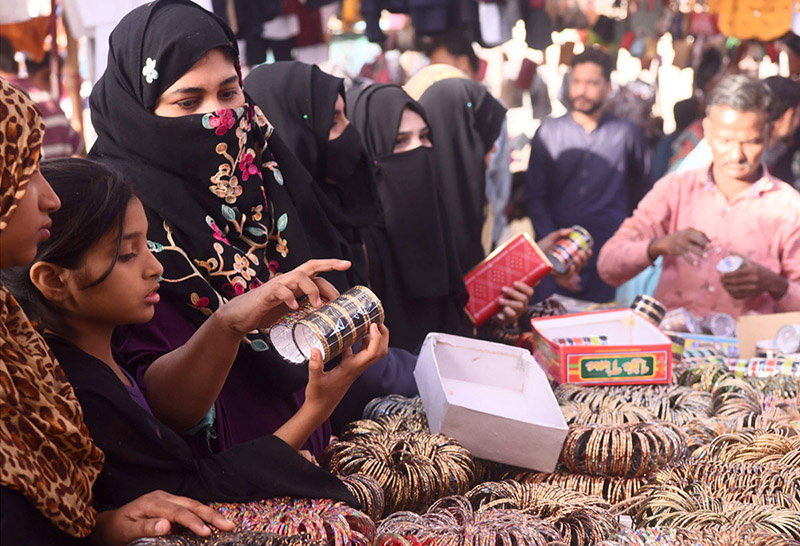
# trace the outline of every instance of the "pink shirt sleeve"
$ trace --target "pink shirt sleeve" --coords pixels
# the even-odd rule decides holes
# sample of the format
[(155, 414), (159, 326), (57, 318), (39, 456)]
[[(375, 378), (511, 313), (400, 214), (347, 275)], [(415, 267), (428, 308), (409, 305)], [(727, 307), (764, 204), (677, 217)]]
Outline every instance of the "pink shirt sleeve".
[(668, 234), (673, 208), (678, 200), (680, 176), (674, 175), (660, 179), (640, 202), (631, 217), (627, 218), (612, 237), (602, 248), (599, 254), (597, 265), (600, 277), (606, 282), (614, 286), (621, 285), (652, 264), (647, 251), (651, 240)]
[(781, 276), (787, 279), (789, 286), (787, 291), (782, 298), (776, 301), (777, 306), (780, 311), (800, 311), (800, 224), (789, 234), (784, 247), (781, 262)]

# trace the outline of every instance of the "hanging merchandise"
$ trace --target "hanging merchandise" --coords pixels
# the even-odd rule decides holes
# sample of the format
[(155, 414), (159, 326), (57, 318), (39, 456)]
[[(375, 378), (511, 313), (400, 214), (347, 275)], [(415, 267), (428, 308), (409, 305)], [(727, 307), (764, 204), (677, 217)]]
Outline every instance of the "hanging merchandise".
[(281, 14), (281, 0), (270, 0), (258, 2), (250, 2), (243, 0), (211, 0), (214, 12), (227, 21), (236, 33), (236, 38), (243, 39), (256, 36), (260, 36), (263, 23)]
[(680, 12), (676, 12), (672, 20), (669, 31), (671, 34), (674, 40), (684, 37), (686, 33), (684, 31), (683, 25), (684, 19), (684, 15)]
[(547, 10), (550, 16), (555, 31), (559, 32), (568, 29), (583, 29), (589, 27), (589, 21), (587, 18), (587, 13), (594, 8), (589, 6), (588, 0), (553, 0), (547, 4)]
[(597, 20), (592, 28), (593, 32), (596, 34), (600, 41), (606, 44), (613, 44), (615, 36), (614, 20), (602, 14)]
[(522, 60), (519, 72), (515, 83), (518, 88), (524, 90), (530, 89), (532, 85), (537, 72), (537, 64), (527, 57)]
[(689, 21), (689, 33), (696, 36), (713, 36), (719, 34), (718, 21), (718, 15), (705, 12), (692, 12)]
[(796, 35), (800, 35), (800, 0), (795, 0), (793, 14), (792, 13), (791, 31)]
[(540, 74), (537, 72), (534, 77), (529, 91), (533, 113), (533, 118), (539, 120), (544, 118), (552, 113), (552, 106), (549, 91), (546, 84)]
[(483, 42), (489, 47), (494, 47), (506, 41), (503, 38), (506, 32), (511, 33), (509, 28), (504, 33), (500, 12), (500, 7), (498, 3), (481, 1), (478, 5), (479, 16), (481, 35)]
[(622, 37), (619, 43), (620, 49), (625, 49), (629, 51), (631, 50), (631, 46), (636, 39), (636, 34), (632, 31), (628, 30)]
[(523, 18), (521, 0), (496, 1), (490, 0), (480, 0), (478, 4), (478, 15), (482, 44), (486, 47), (495, 47), (512, 39), (512, 30), (518, 20)]
[(767, 41), (781, 37), (789, 31), (792, 23), (793, 8), (794, 0), (708, 0), (709, 12), (719, 14), (719, 29), (723, 34), (741, 39), (753, 39)]
[(644, 38), (639, 37), (632, 43), (629, 49), (631, 56), (636, 57), (641, 59), (644, 55), (646, 50), (646, 44)]
[(531, 0), (528, 2), (522, 1), (522, 16), (525, 23), (526, 31), (526, 43), (532, 49), (543, 50), (553, 43), (551, 37), (553, 30), (553, 22), (548, 10), (538, 4), (537, 0)]

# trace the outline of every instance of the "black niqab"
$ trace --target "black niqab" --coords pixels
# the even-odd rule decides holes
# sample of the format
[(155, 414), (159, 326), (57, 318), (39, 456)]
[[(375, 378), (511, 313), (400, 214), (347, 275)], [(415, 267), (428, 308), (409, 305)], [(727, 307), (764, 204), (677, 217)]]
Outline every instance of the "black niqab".
[(370, 282), (384, 304), (393, 344), (413, 351), (430, 331), (460, 334), (466, 333), (463, 310), (467, 297), (449, 230), (443, 215), (440, 192), (434, 162), (434, 150), (426, 146), (395, 154), (393, 150), (404, 110), (408, 107), (426, 120), (426, 112), (397, 85), (375, 84), (363, 90), (354, 90), (348, 93), (348, 107), (353, 123), (361, 134), (365, 149), (372, 162), (382, 209), (381, 221), (370, 229), (365, 239), (370, 263)]
[[(335, 104), (339, 96), (344, 97), (343, 80), (325, 73), (316, 66), (294, 61), (257, 66), (245, 79), (244, 88), (262, 109), (290, 148), (314, 178), (313, 188), (322, 207), (324, 215), (350, 246), (345, 257), (353, 262), (348, 278), (351, 284), (368, 282), (361, 230), (375, 221), (378, 215), (377, 197), (371, 171), (366, 156), (362, 153), (357, 159), (348, 178), (333, 182), (329, 177), (328, 153), (329, 147), (328, 137), (334, 118)], [(337, 166), (337, 172), (348, 170), (341, 166)]]
[[(437, 79), (420, 95), (419, 102), (428, 114), (429, 126), (438, 140), (434, 149), (439, 178), (441, 183), (444, 207), (454, 240), (462, 274), (466, 274), (485, 257), (481, 241), (481, 236), (484, 219), (484, 209), (487, 202), (485, 194), (485, 155), (490, 152), (501, 130), (506, 110), (480, 83), (461, 77), (448, 77), (443, 79)], [(433, 66), (426, 70), (437, 68)]]

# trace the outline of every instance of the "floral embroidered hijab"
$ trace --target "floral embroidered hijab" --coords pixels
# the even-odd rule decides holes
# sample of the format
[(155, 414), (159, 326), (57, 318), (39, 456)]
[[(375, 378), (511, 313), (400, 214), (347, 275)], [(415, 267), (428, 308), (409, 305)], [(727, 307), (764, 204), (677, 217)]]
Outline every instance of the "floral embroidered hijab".
[[(211, 49), (227, 50), (238, 60), (235, 37), (221, 20), (189, 0), (161, 0), (132, 10), (111, 33), (108, 67), (93, 90), (90, 101), (93, 122), (99, 137), (89, 156), (113, 164), (128, 175), (146, 209), (150, 223), (148, 235), (150, 245), (165, 268), (161, 294), (184, 307), (187, 317), (198, 326), (222, 303), (311, 258), (311, 251), (297, 209), (314, 210), (313, 192), (303, 190), (309, 176), (274, 135), (266, 118), (247, 96), (245, 107), (174, 118), (157, 117), (153, 112), (159, 96)], [(269, 349), (262, 332), (248, 335), (244, 344), (259, 353)], [(285, 186), (285, 172), (292, 175), (293, 189)], [(294, 391), (304, 383), (301, 379), (286, 388)]]
[[(91, 506), (93, 485), (102, 467), (103, 455), (93, 442), (84, 423), (82, 410), (67, 379), (42, 338), (35, 330), (14, 297), (0, 284), (0, 436), (0, 484), (22, 493), (29, 502), (62, 531), (78, 537), (88, 536), (95, 524), (96, 512)], [(26, 189), (27, 184), (38, 165), (44, 126), (41, 116), (31, 100), (4, 79), (0, 77), (0, 152), (2, 159), (2, 177), (0, 181), (0, 231), (6, 227)]]

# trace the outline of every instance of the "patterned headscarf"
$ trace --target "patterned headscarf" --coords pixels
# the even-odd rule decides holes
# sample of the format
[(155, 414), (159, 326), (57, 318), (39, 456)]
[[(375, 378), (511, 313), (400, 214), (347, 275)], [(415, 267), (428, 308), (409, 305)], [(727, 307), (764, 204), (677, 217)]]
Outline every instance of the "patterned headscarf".
[[(0, 285), (0, 484), (22, 493), (26, 499), (62, 531), (78, 537), (88, 536), (95, 524), (96, 512), (91, 506), (93, 484), (102, 467), (103, 454), (94, 444), (84, 423), (82, 410), (65, 375), (42, 338), (34, 329), (19, 305), (6, 288)], [(5, 80), (0, 77), (0, 152), (2, 156), (2, 180), (0, 184), (0, 230), (4, 229), (25, 192), (25, 188), (38, 165), (44, 125), (40, 114), (30, 99)]]
[(24, 192), (27, 185), (39, 162), (44, 131), (44, 124), (41, 116), (35, 105), (5, 79), (0, 78), (0, 122), (2, 126), (0, 133), (0, 155), (2, 159), (0, 177), (0, 231), (6, 227), (8, 219), (15, 209)]

